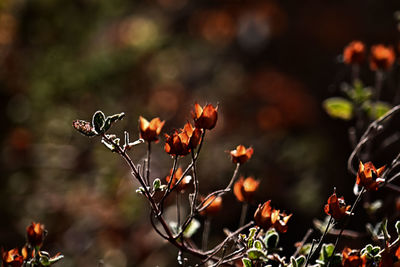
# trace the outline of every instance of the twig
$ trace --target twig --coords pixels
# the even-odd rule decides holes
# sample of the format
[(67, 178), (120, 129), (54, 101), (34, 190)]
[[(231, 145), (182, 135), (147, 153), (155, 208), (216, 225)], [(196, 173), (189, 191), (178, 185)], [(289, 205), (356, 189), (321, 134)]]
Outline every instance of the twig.
[(305, 267), (307, 267), (309, 263), (309, 262), (315, 253), (319, 253), (318, 252), (322, 244), (323, 240), (326, 235), (331, 224), (333, 220), (333, 218), (331, 215), (328, 223), (323, 234), (320, 239), (318, 244), (315, 250), (316, 251), (313, 251), (311, 250), (306, 262)]
[(148, 185), (150, 186), (150, 168), (151, 152), (151, 142), (148, 142), (147, 152), (147, 156), (146, 173), (146, 180)]
[(303, 247), (306, 242), (310, 236), (313, 232), (313, 229), (310, 228), (306, 233), (303, 238), (292, 257), (296, 258), (300, 252), (302, 247)]

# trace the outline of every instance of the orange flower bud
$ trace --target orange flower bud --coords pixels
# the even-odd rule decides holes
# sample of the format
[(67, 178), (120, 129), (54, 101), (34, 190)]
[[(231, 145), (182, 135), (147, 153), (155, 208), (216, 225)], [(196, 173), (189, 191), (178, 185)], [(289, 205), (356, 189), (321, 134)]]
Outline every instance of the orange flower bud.
[(28, 243), (33, 247), (41, 246), (43, 242), (45, 233), (44, 225), (39, 223), (32, 222), (31, 225), (28, 226), (26, 230), (27, 231), (27, 235)]
[(198, 128), (193, 127), (189, 122), (187, 122), (184, 127), (183, 129), (186, 133), (189, 138), (189, 147), (192, 149), (196, 148), (199, 144), (200, 143), (202, 130)]
[(343, 197), (339, 198), (336, 195), (336, 193), (333, 193), (328, 199), (328, 203), (325, 205), (324, 210), (326, 214), (331, 216), (337, 221), (338, 221), (348, 214), (348, 210), (352, 207), (350, 205), (346, 206), (345, 202)]
[(244, 179), (244, 177), (240, 177), (238, 181), (234, 184), (233, 192), (237, 199), (241, 202), (250, 202), (252, 199), (258, 187), (260, 182), (252, 177), (247, 177), (249, 178)]
[(379, 186), (379, 184), (384, 182), (384, 179), (380, 178), (386, 166), (384, 166), (378, 169), (376, 169), (374, 165), (370, 162), (368, 162), (364, 164), (360, 161), (359, 165), (359, 169), (357, 174), (356, 183), (361, 186), (365, 187), (368, 190), (372, 190), (377, 191)]
[(378, 70), (387, 70), (391, 68), (395, 60), (395, 53), (392, 47), (388, 47), (381, 44), (379, 44), (371, 47), (370, 68), (375, 71)]
[[(190, 183), (191, 181), (191, 176), (188, 176), (184, 177), (177, 187), (178, 192), (183, 192)], [(171, 184), (170, 189), (176, 184), (179, 179), (181, 179), (183, 172), (181, 168), (179, 167), (176, 171), (174, 176), (173, 176)], [(167, 183), (169, 183), (172, 173), (173, 170), (171, 168), (170, 172), (170, 176), (169, 174), (166, 178)]]
[(238, 163), (242, 164), (249, 160), (251, 157), (254, 151), (252, 147), (246, 149), (243, 145), (238, 145), (235, 150), (230, 151), (231, 158), (233, 163)]
[(139, 118), (139, 127), (140, 137), (146, 141), (148, 142), (157, 141), (158, 141), (158, 135), (160, 134), (163, 127), (165, 123), (165, 121), (161, 121), (158, 117), (152, 119), (150, 122), (141, 116)]
[[(205, 201), (200, 209), (204, 208), (202, 207), (207, 207), (201, 211), (200, 212), (201, 215), (206, 216), (211, 216), (215, 215), (221, 210), (222, 206), (222, 197), (218, 196), (217, 198), (214, 194)], [(204, 197), (202, 197), (201, 200), (204, 201)]]
[(165, 135), (167, 138), (165, 146), (165, 151), (169, 154), (174, 155), (178, 155), (183, 156), (188, 154), (192, 149), (196, 148), (200, 141), (201, 137), (201, 129), (195, 128), (189, 123), (186, 123), (183, 129), (180, 129), (180, 132), (175, 131), (172, 136)]
[(195, 103), (194, 111), (192, 112), (192, 116), (193, 116), (196, 128), (206, 129), (210, 130), (214, 128), (216, 124), (218, 116), (217, 110), (218, 106), (214, 108), (211, 104), (206, 105), (203, 109), (199, 104)]
[(359, 251), (350, 249), (350, 248), (347, 247), (343, 250), (342, 255), (342, 266), (345, 267), (365, 267), (366, 265), (366, 260), (365, 256), (360, 256), (360, 255)]
[(276, 210), (271, 208), (270, 204), (271, 200), (269, 200), (262, 205), (260, 204), (257, 209), (254, 215), (254, 217), (256, 224), (266, 230), (267, 230), (272, 227), (276, 229), (279, 232), (284, 233), (286, 232), (288, 228), (287, 223), (290, 218), (293, 214), (287, 215), (285, 214), (287, 213), (280, 213), (280, 210)]
[(7, 251), (2, 251), (2, 259), (3, 265), (1, 266), (8, 267), (22, 267), (23, 265), (24, 258), (20, 254), (17, 248), (14, 248), (14, 249)]
[(344, 48), (343, 55), (343, 59), (345, 64), (361, 64), (364, 62), (365, 58), (365, 44), (359, 41), (353, 41), (348, 45)]

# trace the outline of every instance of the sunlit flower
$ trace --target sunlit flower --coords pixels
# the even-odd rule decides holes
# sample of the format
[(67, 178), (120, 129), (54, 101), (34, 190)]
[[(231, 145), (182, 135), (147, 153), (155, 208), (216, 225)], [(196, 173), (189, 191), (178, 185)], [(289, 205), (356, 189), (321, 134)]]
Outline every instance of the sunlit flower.
[(192, 149), (196, 148), (199, 144), (200, 143), (202, 130), (198, 128), (193, 127), (189, 122), (187, 122), (184, 127), (183, 130), (187, 135), (189, 138), (189, 147)]
[[(210, 197), (205, 201), (200, 209), (204, 208), (202, 207), (206, 207), (204, 210), (200, 211), (200, 214), (204, 216), (211, 216), (216, 214), (221, 210), (222, 206), (222, 197), (218, 196), (217, 198), (215, 195), (213, 195)], [(202, 201), (204, 201), (204, 198), (201, 198)]]
[(43, 242), (45, 234), (45, 229), (43, 224), (32, 222), (31, 225), (28, 226), (26, 230), (27, 231), (27, 235), (28, 243), (33, 247), (41, 246)]
[(195, 103), (194, 110), (192, 113), (194, 120), (196, 128), (206, 129), (210, 130), (214, 128), (216, 124), (218, 116), (217, 109), (219, 107), (214, 107), (210, 104), (206, 105), (203, 109), (198, 103)]
[(141, 116), (139, 118), (139, 127), (140, 137), (146, 141), (148, 142), (157, 141), (158, 141), (158, 135), (160, 134), (163, 127), (165, 123), (165, 121), (161, 121), (158, 117), (152, 119), (150, 122)]
[(290, 218), (292, 214), (288, 215), (285, 213), (280, 213), (280, 210), (276, 210), (271, 208), (270, 204), (271, 200), (269, 200), (262, 205), (260, 204), (257, 209), (254, 215), (254, 217), (256, 224), (266, 230), (267, 230), (272, 227), (274, 228), (279, 232), (284, 233), (286, 232), (288, 228), (287, 223)]
[(360, 161), (359, 165), (359, 169), (357, 174), (356, 183), (361, 186), (362, 186), (369, 190), (378, 190), (379, 184), (384, 182), (384, 179), (380, 178), (385, 169), (386, 165), (378, 169), (376, 169), (374, 165), (370, 162), (368, 162), (364, 164)]
[[(181, 181), (177, 187), (178, 192), (183, 192), (190, 183), (191, 181), (191, 177), (190, 175), (186, 175)], [(170, 188), (172, 188), (182, 176), (183, 172), (181, 168), (179, 166), (175, 172), (174, 176), (173, 176)], [(169, 174), (166, 178), (167, 183), (169, 183), (171, 178), (172, 172), (173, 171), (171, 168), (170, 172), (170, 176)]]
[(193, 127), (190, 123), (186, 123), (183, 129), (180, 129), (180, 132), (176, 131), (170, 136), (166, 134), (166, 138), (165, 151), (169, 154), (174, 155), (178, 155), (182, 156), (186, 155), (199, 144), (201, 137), (201, 130)]
[(361, 64), (364, 62), (365, 58), (366, 51), (364, 43), (363, 43), (359, 41), (353, 41), (344, 48), (343, 57), (343, 59), (344, 63), (349, 64)]
[(332, 216), (337, 222), (349, 213), (348, 210), (349, 210), (351, 206), (349, 204), (347, 207), (343, 197), (339, 198), (337, 197), (336, 193), (333, 193), (328, 199), (328, 201), (324, 208), (324, 210), (326, 214)]
[(14, 249), (7, 251), (2, 251), (2, 258), (3, 266), (6, 267), (19, 267), (23, 266), (23, 263), (24, 259), (22, 255), (21, 256), (17, 248), (14, 248)]
[(244, 179), (244, 177), (240, 177), (238, 181), (234, 184), (233, 192), (237, 199), (241, 202), (250, 202), (252, 199), (258, 187), (260, 182), (252, 177), (247, 177), (249, 178)]
[(230, 151), (231, 158), (233, 163), (238, 163), (242, 164), (249, 160), (251, 157), (254, 151), (252, 147), (246, 149), (243, 145), (238, 145), (235, 150)]
[(360, 255), (359, 251), (350, 249), (351, 248), (346, 247), (342, 252), (342, 266), (345, 267), (365, 267), (366, 265), (366, 260), (365, 256), (360, 256)]
[(375, 71), (376, 70), (387, 70), (391, 68), (395, 60), (395, 53), (392, 47), (388, 47), (381, 44), (379, 44), (371, 47), (370, 68)]

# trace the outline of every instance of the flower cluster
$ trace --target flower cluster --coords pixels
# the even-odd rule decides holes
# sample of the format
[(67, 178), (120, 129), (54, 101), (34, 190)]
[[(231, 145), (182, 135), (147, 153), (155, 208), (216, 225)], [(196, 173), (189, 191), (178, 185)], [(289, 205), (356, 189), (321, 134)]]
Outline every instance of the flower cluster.
[[(381, 70), (387, 71), (392, 67), (395, 61), (395, 53), (393, 48), (389, 46), (386, 46), (382, 44), (371, 46), (369, 62), (370, 69), (374, 71)], [(366, 56), (366, 48), (365, 44), (360, 41), (353, 41), (348, 45), (344, 48), (343, 55), (343, 60), (345, 64), (354, 65), (360, 65), (365, 62)]]
[(360, 161), (359, 165), (359, 169), (357, 173), (356, 183), (361, 186), (362, 186), (368, 190), (370, 190), (374, 191), (378, 190), (380, 184), (384, 182), (385, 180), (381, 178), (382, 175), (386, 167), (384, 166), (378, 169), (376, 169), (374, 165), (370, 162), (368, 162), (364, 164)]
[(275, 229), (279, 232), (284, 233), (286, 232), (288, 228), (287, 224), (292, 215), (293, 214), (287, 215), (285, 212), (281, 213), (280, 210), (273, 209), (270, 205), (271, 200), (270, 200), (261, 205), (260, 203), (254, 215), (254, 217), (256, 224), (266, 230), (267, 230), (271, 227)]

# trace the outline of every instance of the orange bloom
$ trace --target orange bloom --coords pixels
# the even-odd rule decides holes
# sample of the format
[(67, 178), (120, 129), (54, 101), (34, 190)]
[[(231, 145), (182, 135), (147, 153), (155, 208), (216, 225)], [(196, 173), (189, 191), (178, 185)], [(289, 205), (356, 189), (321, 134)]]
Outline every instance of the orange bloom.
[(284, 233), (286, 232), (288, 228), (287, 223), (290, 218), (293, 214), (287, 215), (285, 214), (287, 213), (280, 213), (280, 210), (276, 210), (271, 208), (270, 204), (271, 200), (269, 200), (262, 205), (260, 204), (257, 209), (254, 215), (254, 217), (256, 224), (266, 230), (267, 230), (272, 227), (276, 229), (279, 232)]
[(206, 105), (203, 109), (199, 104), (195, 103), (194, 111), (192, 112), (192, 116), (193, 116), (196, 128), (206, 129), (210, 130), (214, 128), (216, 124), (218, 116), (217, 110), (218, 106), (214, 108), (211, 104)]
[(28, 226), (26, 230), (27, 231), (27, 235), (28, 243), (33, 247), (41, 246), (43, 242), (45, 233), (44, 225), (39, 223), (32, 222), (31, 225)]
[(252, 147), (246, 149), (243, 145), (238, 145), (235, 150), (230, 151), (231, 158), (233, 163), (238, 163), (242, 164), (249, 160), (251, 157), (254, 151)]
[[(188, 176), (184, 177), (177, 187), (178, 192), (183, 192), (190, 183), (191, 181), (191, 176)], [(176, 171), (172, 179), (170, 190), (182, 176), (183, 172), (181, 168), (179, 167)], [(170, 170), (170, 176), (169, 174), (166, 178), (167, 184), (170, 181), (173, 169)]]
[(21, 256), (17, 248), (14, 248), (14, 249), (7, 251), (2, 251), (2, 259), (3, 265), (1, 266), (8, 267), (19, 267), (23, 266), (23, 262), (24, 260), (23, 256)]
[(391, 68), (395, 60), (395, 53), (392, 47), (388, 47), (381, 44), (379, 44), (371, 47), (370, 68), (375, 71), (378, 70), (387, 70)]
[(150, 122), (141, 116), (139, 118), (139, 127), (140, 137), (146, 141), (148, 142), (157, 141), (158, 141), (158, 136), (160, 133), (165, 123), (165, 121), (161, 121), (158, 117), (152, 119)]
[(342, 266), (345, 267), (365, 267), (366, 265), (366, 260), (365, 256), (360, 256), (360, 255), (359, 251), (353, 250), (347, 247), (343, 250), (342, 255)]
[[(208, 207), (203, 210), (199, 213), (204, 216), (214, 215), (218, 213), (221, 210), (222, 206), (222, 197), (213, 195), (213, 196), (210, 197), (205, 201), (200, 209), (204, 208), (202, 207)], [(204, 199), (202, 196), (201, 200), (204, 201)]]
[(350, 205), (346, 206), (345, 202), (343, 197), (339, 198), (336, 195), (336, 193), (333, 193), (328, 199), (328, 203), (325, 205), (324, 210), (326, 214), (331, 216), (337, 221), (338, 221), (348, 214), (348, 210), (349, 210), (351, 206)]
[(166, 134), (165, 136), (166, 136), (165, 151), (169, 154), (177, 156), (182, 156), (186, 155), (190, 152), (189, 143), (189, 139), (188, 135), (184, 132), (179, 133), (176, 131), (170, 136)]
[(345, 64), (361, 64), (364, 62), (365, 58), (365, 44), (359, 41), (354, 41), (345, 47), (343, 54), (343, 59)]
[(184, 127), (182, 131), (186, 132), (186, 133), (189, 138), (189, 146), (191, 149), (196, 148), (199, 144), (200, 143), (202, 130), (198, 128), (193, 127), (189, 122), (187, 122)]
[(244, 179), (244, 177), (240, 177), (239, 179), (234, 185), (233, 191), (237, 199), (241, 202), (249, 202), (253, 199), (254, 194), (258, 187), (260, 182), (252, 177), (247, 177), (249, 178)]
[(378, 190), (378, 187), (380, 183), (384, 182), (384, 179), (380, 178), (379, 178), (382, 174), (385, 169), (386, 165), (378, 169), (376, 169), (374, 165), (370, 162), (368, 162), (364, 164), (360, 161), (359, 165), (359, 169), (357, 174), (356, 183), (361, 186), (362, 186), (369, 190)]

